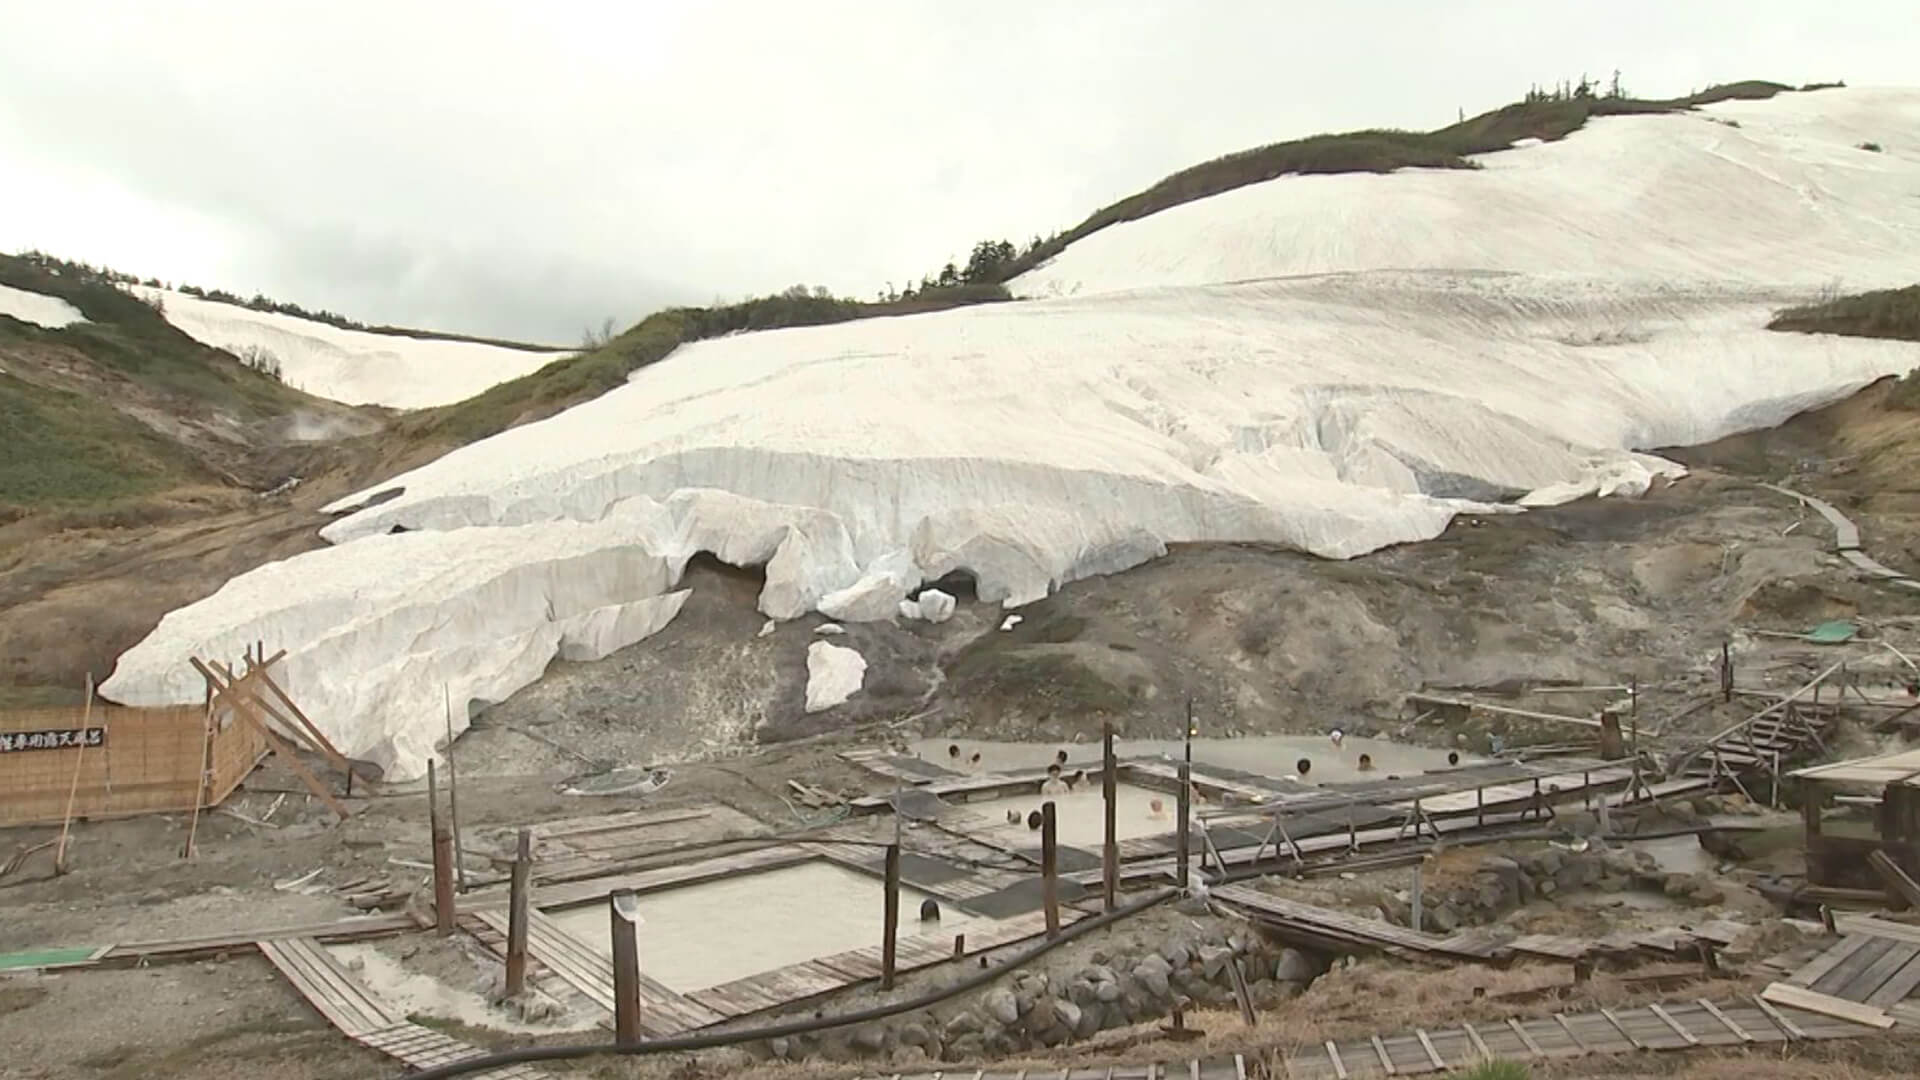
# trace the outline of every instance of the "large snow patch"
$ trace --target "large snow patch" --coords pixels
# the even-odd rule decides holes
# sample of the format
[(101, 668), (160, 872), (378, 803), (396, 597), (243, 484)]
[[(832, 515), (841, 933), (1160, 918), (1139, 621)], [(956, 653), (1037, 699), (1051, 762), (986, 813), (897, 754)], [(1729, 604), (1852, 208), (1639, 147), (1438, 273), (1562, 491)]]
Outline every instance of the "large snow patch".
[(259, 349), (279, 362), (284, 383), (313, 395), (355, 405), (370, 404), (406, 409), (427, 407), (461, 401), (497, 384), (526, 374), (567, 355), (470, 342), (400, 336), (344, 329), (306, 319), (201, 299), (170, 290), (141, 288), (142, 296), (160, 298), (167, 321), (199, 342), (242, 355)]
[(0, 314), (49, 329), (59, 329), (74, 323), (87, 321), (79, 310), (63, 299), (0, 284)]
[(1837, 282), (1851, 290), (1912, 284), (1920, 227), (1920, 90), (1847, 88), (1784, 94), (1762, 101), (1730, 101), (1686, 113), (1594, 118), (1564, 140), (1482, 155), (1479, 169), (1283, 177), (1182, 205), (1095, 232), (1010, 285), (1017, 296), (1050, 296), (1382, 268), (1519, 271), (1532, 274), (1602, 276), (1646, 281), (1793, 284), (1816, 288)]
[[(1772, 332), (1762, 329), (1775, 307), (1809, 297), (1807, 265), (1848, 281), (1920, 280), (1920, 205), (1865, 159), (1855, 169), (1834, 165), (1830, 133), (1814, 145), (1788, 130), (1764, 169), (1708, 170), (1718, 187), (1611, 213), (1639, 194), (1692, 173), (1663, 126), (1635, 126), (1584, 198), (1536, 204), (1534, 234), (1500, 225), (1466, 199), (1425, 199), (1425, 175), (1353, 178), (1378, 192), (1339, 213), (1303, 214), (1274, 251), (1337, 250), (1347, 273), (1277, 278), (1271, 261), (1248, 263), (1261, 281), (1142, 289), (746, 335), (689, 345), (592, 402), (461, 449), (329, 508), (342, 514), (322, 534), (337, 546), (242, 576), (208, 599), (172, 615), (122, 659), (103, 691), (121, 702), (199, 701), (200, 689), (182, 659), (191, 654), (237, 657), (248, 642), (291, 651), (292, 689), (351, 752), (384, 757), (400, 775), (414, 775), (441, 731), (437, 685), (451, 685), (457, 702), (498, 699), (536, 677), (551, 656), (589, 654), (664, 624), (680, 568), (698, 550), (735, 565), (765, 567), (762, 611), (777, 620), (819, 611), (842, 621), (893, 618), (922, 583), (969, 575), (980, 601), (1017, 607), (1066, 582), (1142, 563), (1185, 541), (1276, 543), (1338, 559), (1438, 534), (1454, 513), (1640, 491), (1680, 467), (1640, 452), (1773, 424), (1920, 363), (1920, 346)], [(1771, 213), (1783, 186), (1862, 220), (1835, 223), (1807, 240), (1809, 263)], [(1138, 281), (1173, 242), (1161, 231), (1141, 231), (1167, 214), (1093, 237)], [(1383, 246), (1371, 215), (1398, 213), (1392, 184), (1432, 211), (1426, 237)], [(1231, 276), (1215, 258), (1238, 219), (1192, 230), (1187, 239), (1203, 277)], [(1472, 233), (1505, 227), (1535, 274), (1481, 269), (1482, 258), (1507, 249)], [(1666, 250), (1701, 233), (1683, 218), (1715, 212), (1714, 258), (1680, 267), (1691, 256)], [(1901, 106), (1879, 126), (1887, 145), (1920, 145), (1920, 123)], [(1672, 284), (1649, 253), (1623, 269), (1599, 260), (1643, 250), (1666, 253), (1677, 272), (1720, 275)], [(1433, 246), (1466, 269), (1379, 270)], [(1751, 140), (1762, 125), (1723, 126), (1701, 117), (1651, 118)], [(1611, 123), (1515, 158), (1611, 137)], [(1083, 259), (1077, 244), (1057, 261), (1057, 273)], [(1504, 182), (1493, 167), (1458, 181)], [(1803, 94), (1783, 102), (1860, 99)]]

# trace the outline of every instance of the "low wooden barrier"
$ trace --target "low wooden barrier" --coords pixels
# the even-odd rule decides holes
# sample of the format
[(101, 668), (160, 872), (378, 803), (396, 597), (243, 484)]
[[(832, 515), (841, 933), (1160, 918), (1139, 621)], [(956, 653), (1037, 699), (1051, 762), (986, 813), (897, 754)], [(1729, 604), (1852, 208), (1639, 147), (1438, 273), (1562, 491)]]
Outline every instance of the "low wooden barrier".
[(0, 826), (58, 823), (66, 818), (70, 790), (75, 818), (103, 818), (155, 812), (188, 812), (222, 802), (267, 753), (267, 743), (259, 733), (224, 709), (212, 712), (201, 706), (134, 708), (95, 702), (90, 709), (78, 706), (0, 710)]

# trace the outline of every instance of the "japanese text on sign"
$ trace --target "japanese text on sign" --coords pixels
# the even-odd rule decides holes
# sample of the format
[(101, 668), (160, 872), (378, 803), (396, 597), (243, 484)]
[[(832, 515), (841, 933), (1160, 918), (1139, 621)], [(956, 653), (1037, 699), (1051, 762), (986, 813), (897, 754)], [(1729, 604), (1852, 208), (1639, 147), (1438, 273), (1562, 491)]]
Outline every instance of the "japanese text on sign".
[(0, 732), (0, 753), (87, 747), (92, 748), (104, 746), (106, 729), (102, 727), (90, 727), (83, 729), (56, 729), (32, 731)]

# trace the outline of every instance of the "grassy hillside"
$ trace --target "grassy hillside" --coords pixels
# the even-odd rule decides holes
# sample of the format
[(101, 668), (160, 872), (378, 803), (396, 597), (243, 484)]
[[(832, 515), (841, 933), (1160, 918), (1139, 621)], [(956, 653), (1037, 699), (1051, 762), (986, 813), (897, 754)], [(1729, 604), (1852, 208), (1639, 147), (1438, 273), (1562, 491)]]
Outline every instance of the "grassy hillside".
[(24, 259), (0, 256), (0, 284), (57, 297), (77, 307), (87, 320), (54, 331), (0, 315), (0, 446), (0, 513), (11, 518), (36, 507), (86, 505), (146, 494), (180, 484), (233, 484), (256, 447), (262, 425), (301, 411), (333, 412), (341, 408), (287, 387), (222, 351), (199, 344), (170, 325), (158, 312), (105, 279), (41, 265)]
[(1110, 225), (1138, 219), (1192, 201), (1283, 176), (1364, 172), (1385, 173), (1404, 168), (1475, 168), (1469, 156), (1507, 149), (1518, 139), (1559, 140), (1597, 116), (1678, 112), (1729, 99), (1764, 99), (1793, 88), (1760, 80), (1721, 85), (1683, 98), (1659, 100), (1601, 96), (1539, 97), (1497, 109), (1427, 133), (1379, 129), (1317, 135), (1231, 154), (1173, 174), (1141, 192), (1099, 210), (1077, 226), (1040, 244), (1005, 266), (1002, 282), (1048, 261), (1071, 244)]
[[(1836, 334), (1920, 342), (1920, 284), (1899, 289), (1881, 290), (1833, 298), (1780, 311), (1769, 324), (1769, 329), (1792, 332)], [(1890, 407), (1920, 412), (1920, 368), (1896, 383), (1886, 402)]]

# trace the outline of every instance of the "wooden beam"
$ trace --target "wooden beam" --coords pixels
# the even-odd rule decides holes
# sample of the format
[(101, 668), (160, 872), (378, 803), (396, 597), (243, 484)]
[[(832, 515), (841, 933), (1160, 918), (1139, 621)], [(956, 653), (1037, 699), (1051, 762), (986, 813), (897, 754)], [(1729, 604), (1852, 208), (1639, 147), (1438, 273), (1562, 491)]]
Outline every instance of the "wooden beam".
[(215, 689), (212, 702), (217, 709), (224, 700), (227, 707), (253, 727), (296, 774), (306, 786), (343, 820), (351, 816), (348, 808), (337, 799), (325, 785), (272, 730), (270, 726), (254, 711), (252, 701), (245, 695), (232, 692), (231, 687), (221, 684), (218, 676), (197, 658), (189, 658), (191, 662)]
[(1681, 1037), (1689, 1046), (1698, 1045), (1699, 1041), (1698, 1037), (1684, 1027), (1658, 1003), (1653, 1003), (1648, 1006), (1650, 1011), (1677, 1035)]
[(1751, 1043), (1755, 1041), (1755, 1037), (1708, 999), (1698, 999), (1696, 1003), (1725, 1028), (1733, 1034), (1743, 1043)]
[(1776, 982), (1769, 985), (1761, 995), (1761, 999), (1770, 1003), (1816, 1013), (1879, 1029), (1892, 1028), (1895, 1022), (1885, 1010), (1784, 983)]
[(272, 688), (293, 713), (293, 720), (258, 692), (252, 695), (253, 701), (268, 715), (280, 723), (286, 731), (297, 739), (304, 740), (305, 744), (347, 775), (351, 776), (351, 764), (333, 745), (312, 721), (307, 718), (275, 684), (264, 666), (255, 666), (240, 680), (236, 680), (230, 670), (216, 662), (214, 666), (233, 681), (258, 679), (262, 684)]
[(330, 741), (319, 727), (304, 712), (284, 689), (271, 677), (270, 666), (284, 655), (284, 650), (258, 667), (263, 683), (278, 698), (315, 740), (323, 752), (339, 767), (351, 772), (350, 762)]
[(611, 926), (612, 962), (614, 988), (616, 1042), (621, 1045), (635, 1045), (641, 1041), (641, 1008), (642, 1004), (636, 918), (638, 913), (631, 910), (636, 896), (631, 890), (619, 890), (608, 894), (609, 915)]
[(1868, 862), (1887, 885), (1890, 899), (1898, 898), (1904, 901), (1905, 906), (1920, 910), (1920, 883), (1915, 882), (1884, 850), (1875, 850), (1868, 857)]

